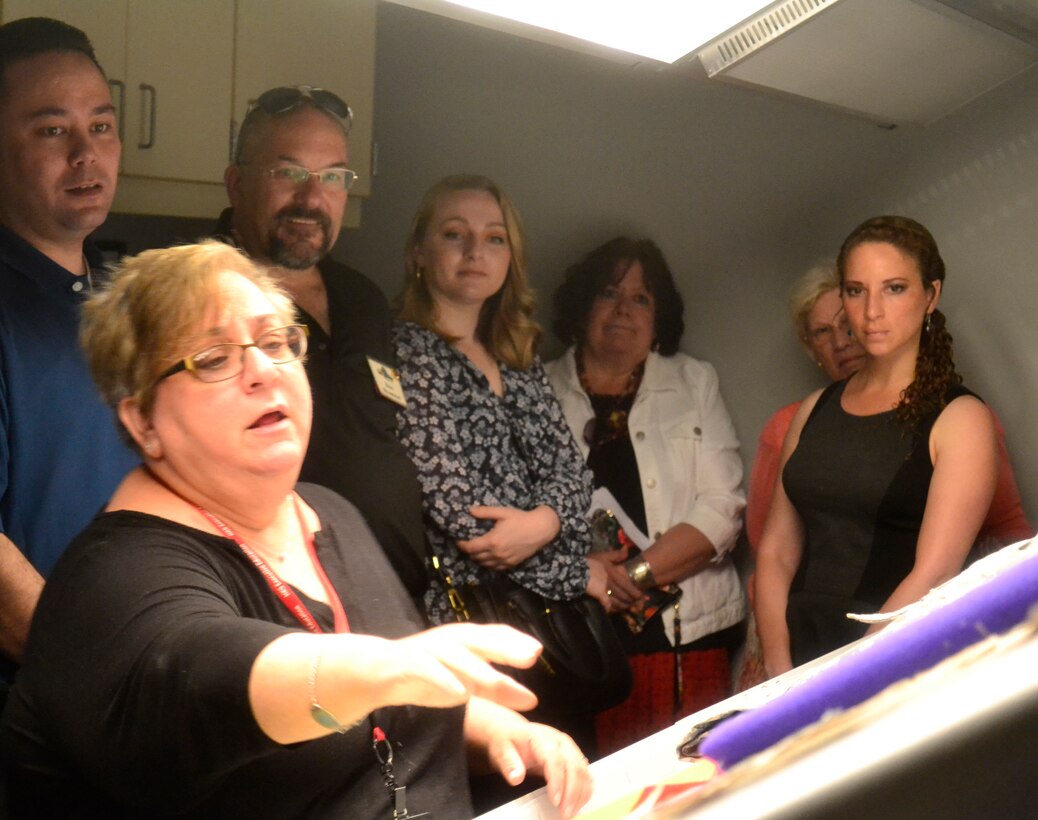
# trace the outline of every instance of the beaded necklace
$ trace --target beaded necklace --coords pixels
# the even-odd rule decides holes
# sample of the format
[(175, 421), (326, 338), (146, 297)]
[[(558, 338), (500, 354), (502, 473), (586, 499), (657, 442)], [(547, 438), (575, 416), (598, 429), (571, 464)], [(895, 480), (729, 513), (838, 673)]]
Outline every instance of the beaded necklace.
[(577, 375), (582, 387), (595, 406), (596, 413), (586, 424), (583, 433), (583, 437), (588, 446), (594, 448), (628, 435), (628, 416), (644, 373), (645, 361), (640, 362), (631, 372), (624, 388), (619, 394), (604, 394), (594, 392), (590, 387), (583, 360), (583, 351), (578, 349), (576, 357)]

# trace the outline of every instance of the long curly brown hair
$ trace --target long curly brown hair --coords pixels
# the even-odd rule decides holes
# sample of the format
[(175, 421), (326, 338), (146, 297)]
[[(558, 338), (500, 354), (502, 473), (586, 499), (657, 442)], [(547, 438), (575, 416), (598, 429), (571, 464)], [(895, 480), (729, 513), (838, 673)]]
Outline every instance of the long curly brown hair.
[[(902, 393), (895, 409), (898, 419), (910, 429), (915, 430), (923, 419), (941, 410), (946, 403), (946, 394), (951, 387), (962, 385), (962, 377), (956, 371), (953, 358), (952, 337), (947, 328), (946, 316), (935, 308), (927, 317), (922, 329), (914, 379)], [(845, 278), (847, 257), (857, 246), (869, 242), (879, 242), (892, 245), (915, 261), (927, 289), (933, 291), (933, 282), (945, 280), (945, 265), (933, 236), (923, 225), (908, 217), (887, 215), (870, 218), (855, 228), (845, 240), (836, 259), (841, 281)]]

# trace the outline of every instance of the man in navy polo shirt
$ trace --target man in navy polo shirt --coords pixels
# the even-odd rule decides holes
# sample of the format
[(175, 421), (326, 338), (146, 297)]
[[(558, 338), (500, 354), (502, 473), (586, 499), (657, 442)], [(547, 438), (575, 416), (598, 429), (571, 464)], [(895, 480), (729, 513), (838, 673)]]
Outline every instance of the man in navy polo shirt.
[(80, 304), (94, 287), (101, 259), (84, 239), (107, 218), (114, 195), (121, 147), (109, 88), (86, 35), (69, 25), (45, 18), (26, 18), (0, 26), (0, 652), (9, 663), (0, 665), (0, 675), (7, 679), (20, 656), (43, 580), (69, 542), (102, 507), (120, 479), (138, 460), (119, 438), (111, 411), (100, 402), (77, 341)]

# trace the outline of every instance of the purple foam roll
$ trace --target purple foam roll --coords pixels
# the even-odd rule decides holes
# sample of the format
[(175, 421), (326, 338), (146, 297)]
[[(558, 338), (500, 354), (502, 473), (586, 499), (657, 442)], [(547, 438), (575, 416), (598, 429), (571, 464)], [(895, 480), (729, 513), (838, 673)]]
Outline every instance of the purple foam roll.
[(1038, 600), (1038, 560), (1037, 556), (1026, 560), (985, 584), (882, 639), (876, 641), (843, 658), (837, 664), (763, 706), (735, 717), (714, 728), (701, 744), (700, 752), (727, 768), (768, 747), (816, 721), (829, 711), (848, 709), (880, 692), (892, 684), (926, 670), (963, 649), (991, 635), (1007, 631), (1023, 621)]

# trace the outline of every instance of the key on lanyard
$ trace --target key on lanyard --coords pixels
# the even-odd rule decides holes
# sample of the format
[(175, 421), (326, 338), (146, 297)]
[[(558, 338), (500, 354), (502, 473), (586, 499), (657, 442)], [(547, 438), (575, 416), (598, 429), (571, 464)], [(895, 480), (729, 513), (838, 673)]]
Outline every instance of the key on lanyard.
[(432, 820), (432, 815), (427, 812), (416, 814), (409, 814), (406, 804), (406, 787), (396, 785), (395, 777), (393, 771), (393, 754), (392, 747), (380, 727), (375, 726), (373, 730), (373, 742), (372, 746), (376, 757), (380, 764), (380, 768), (391, 803), (393, 820), (417, 820), (421, 818)]

